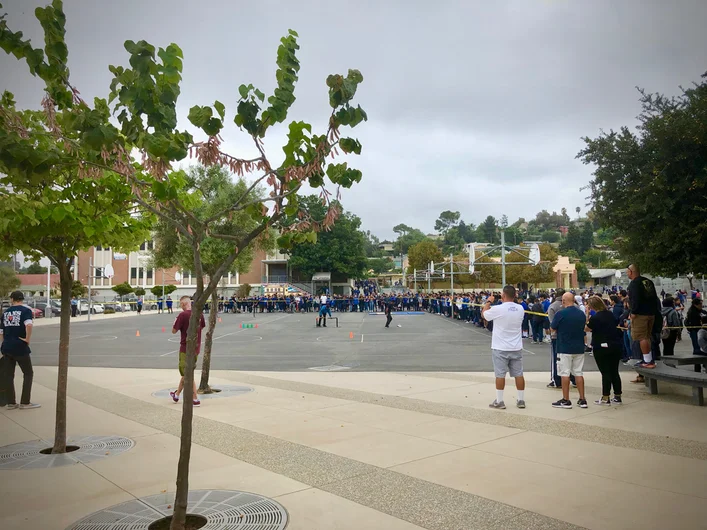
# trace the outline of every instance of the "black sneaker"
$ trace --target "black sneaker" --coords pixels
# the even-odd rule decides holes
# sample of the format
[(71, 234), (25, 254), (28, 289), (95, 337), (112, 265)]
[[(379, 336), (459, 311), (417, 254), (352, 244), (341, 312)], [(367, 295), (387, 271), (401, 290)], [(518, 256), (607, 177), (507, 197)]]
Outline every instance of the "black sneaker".
[(547, 386), (547, 388), (553, 388), (558, 389), (556, 388), (561, 388), (561, 386), (555, 385), (557, 384), (553, 381), (551, 381)]
[(588, 404), (586, 400), (587, 399), (580, 399), (577, 401), (577, 405), (581, 408), (588, 408)]
[(624, 402), (622, 402), (622, 397), (620, 396), (615, 396), (611, 399), (611, 403), (616, 405), (620, 405)]
[(561, 400), (552, 403), (552, 407), (557, 408), (570, 409), (572, 408), (572, 404), (570, 400), (561, 399)]

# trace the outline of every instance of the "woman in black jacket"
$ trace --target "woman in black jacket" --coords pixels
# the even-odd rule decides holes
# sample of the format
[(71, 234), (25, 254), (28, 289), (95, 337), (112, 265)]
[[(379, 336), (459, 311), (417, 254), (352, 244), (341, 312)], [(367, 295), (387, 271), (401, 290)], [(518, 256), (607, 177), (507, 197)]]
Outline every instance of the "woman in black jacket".
[[(616, 322), (613, 315), (599, 296), (591, 296), (588, 301), (588, 306), (596, 312), (587, 323), (586, 331), (592, 331), (592, 343), (594, 358), (602, 376), (602, 398), (594, 402), (599, 405), (622, 404), (622, 384), (619, 372), (619, 363), (621, 359), (623, 350), (623, 338), (621, 330), (617, 328)], [(609, 398), (613, 386), (614, 398)]]

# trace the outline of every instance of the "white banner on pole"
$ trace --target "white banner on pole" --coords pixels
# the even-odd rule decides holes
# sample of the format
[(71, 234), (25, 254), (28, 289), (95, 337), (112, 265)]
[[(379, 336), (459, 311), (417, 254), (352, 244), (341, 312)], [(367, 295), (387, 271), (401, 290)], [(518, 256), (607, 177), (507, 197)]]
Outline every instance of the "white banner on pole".
[(475, 272), (475, 244), (470, 242), (467, 246), (469, 253), (469, 273), (472, 274)]

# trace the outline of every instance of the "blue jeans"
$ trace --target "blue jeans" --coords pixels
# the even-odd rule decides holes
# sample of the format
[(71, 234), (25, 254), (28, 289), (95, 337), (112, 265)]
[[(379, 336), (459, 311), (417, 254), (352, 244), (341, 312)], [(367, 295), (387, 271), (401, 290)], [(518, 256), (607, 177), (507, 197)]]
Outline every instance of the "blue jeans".
[(542, 342), (543, 338), (543, 327), (542, 322), (535, 323), (535, 321), (531, 321), (532, 331), (532, 340), (538, 342)]

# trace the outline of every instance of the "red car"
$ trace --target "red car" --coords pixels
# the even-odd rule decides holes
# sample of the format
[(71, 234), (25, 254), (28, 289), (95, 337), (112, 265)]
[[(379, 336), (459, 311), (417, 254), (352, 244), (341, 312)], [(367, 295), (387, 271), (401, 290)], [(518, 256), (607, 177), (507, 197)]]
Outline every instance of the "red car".
[(32, 312), (33, 318), (34, 319), (43, 318), (44, 316), (44, 312), (40, 309), (36, 308), (32, 308), (28, 306), (25, 306), (30, 308)]

